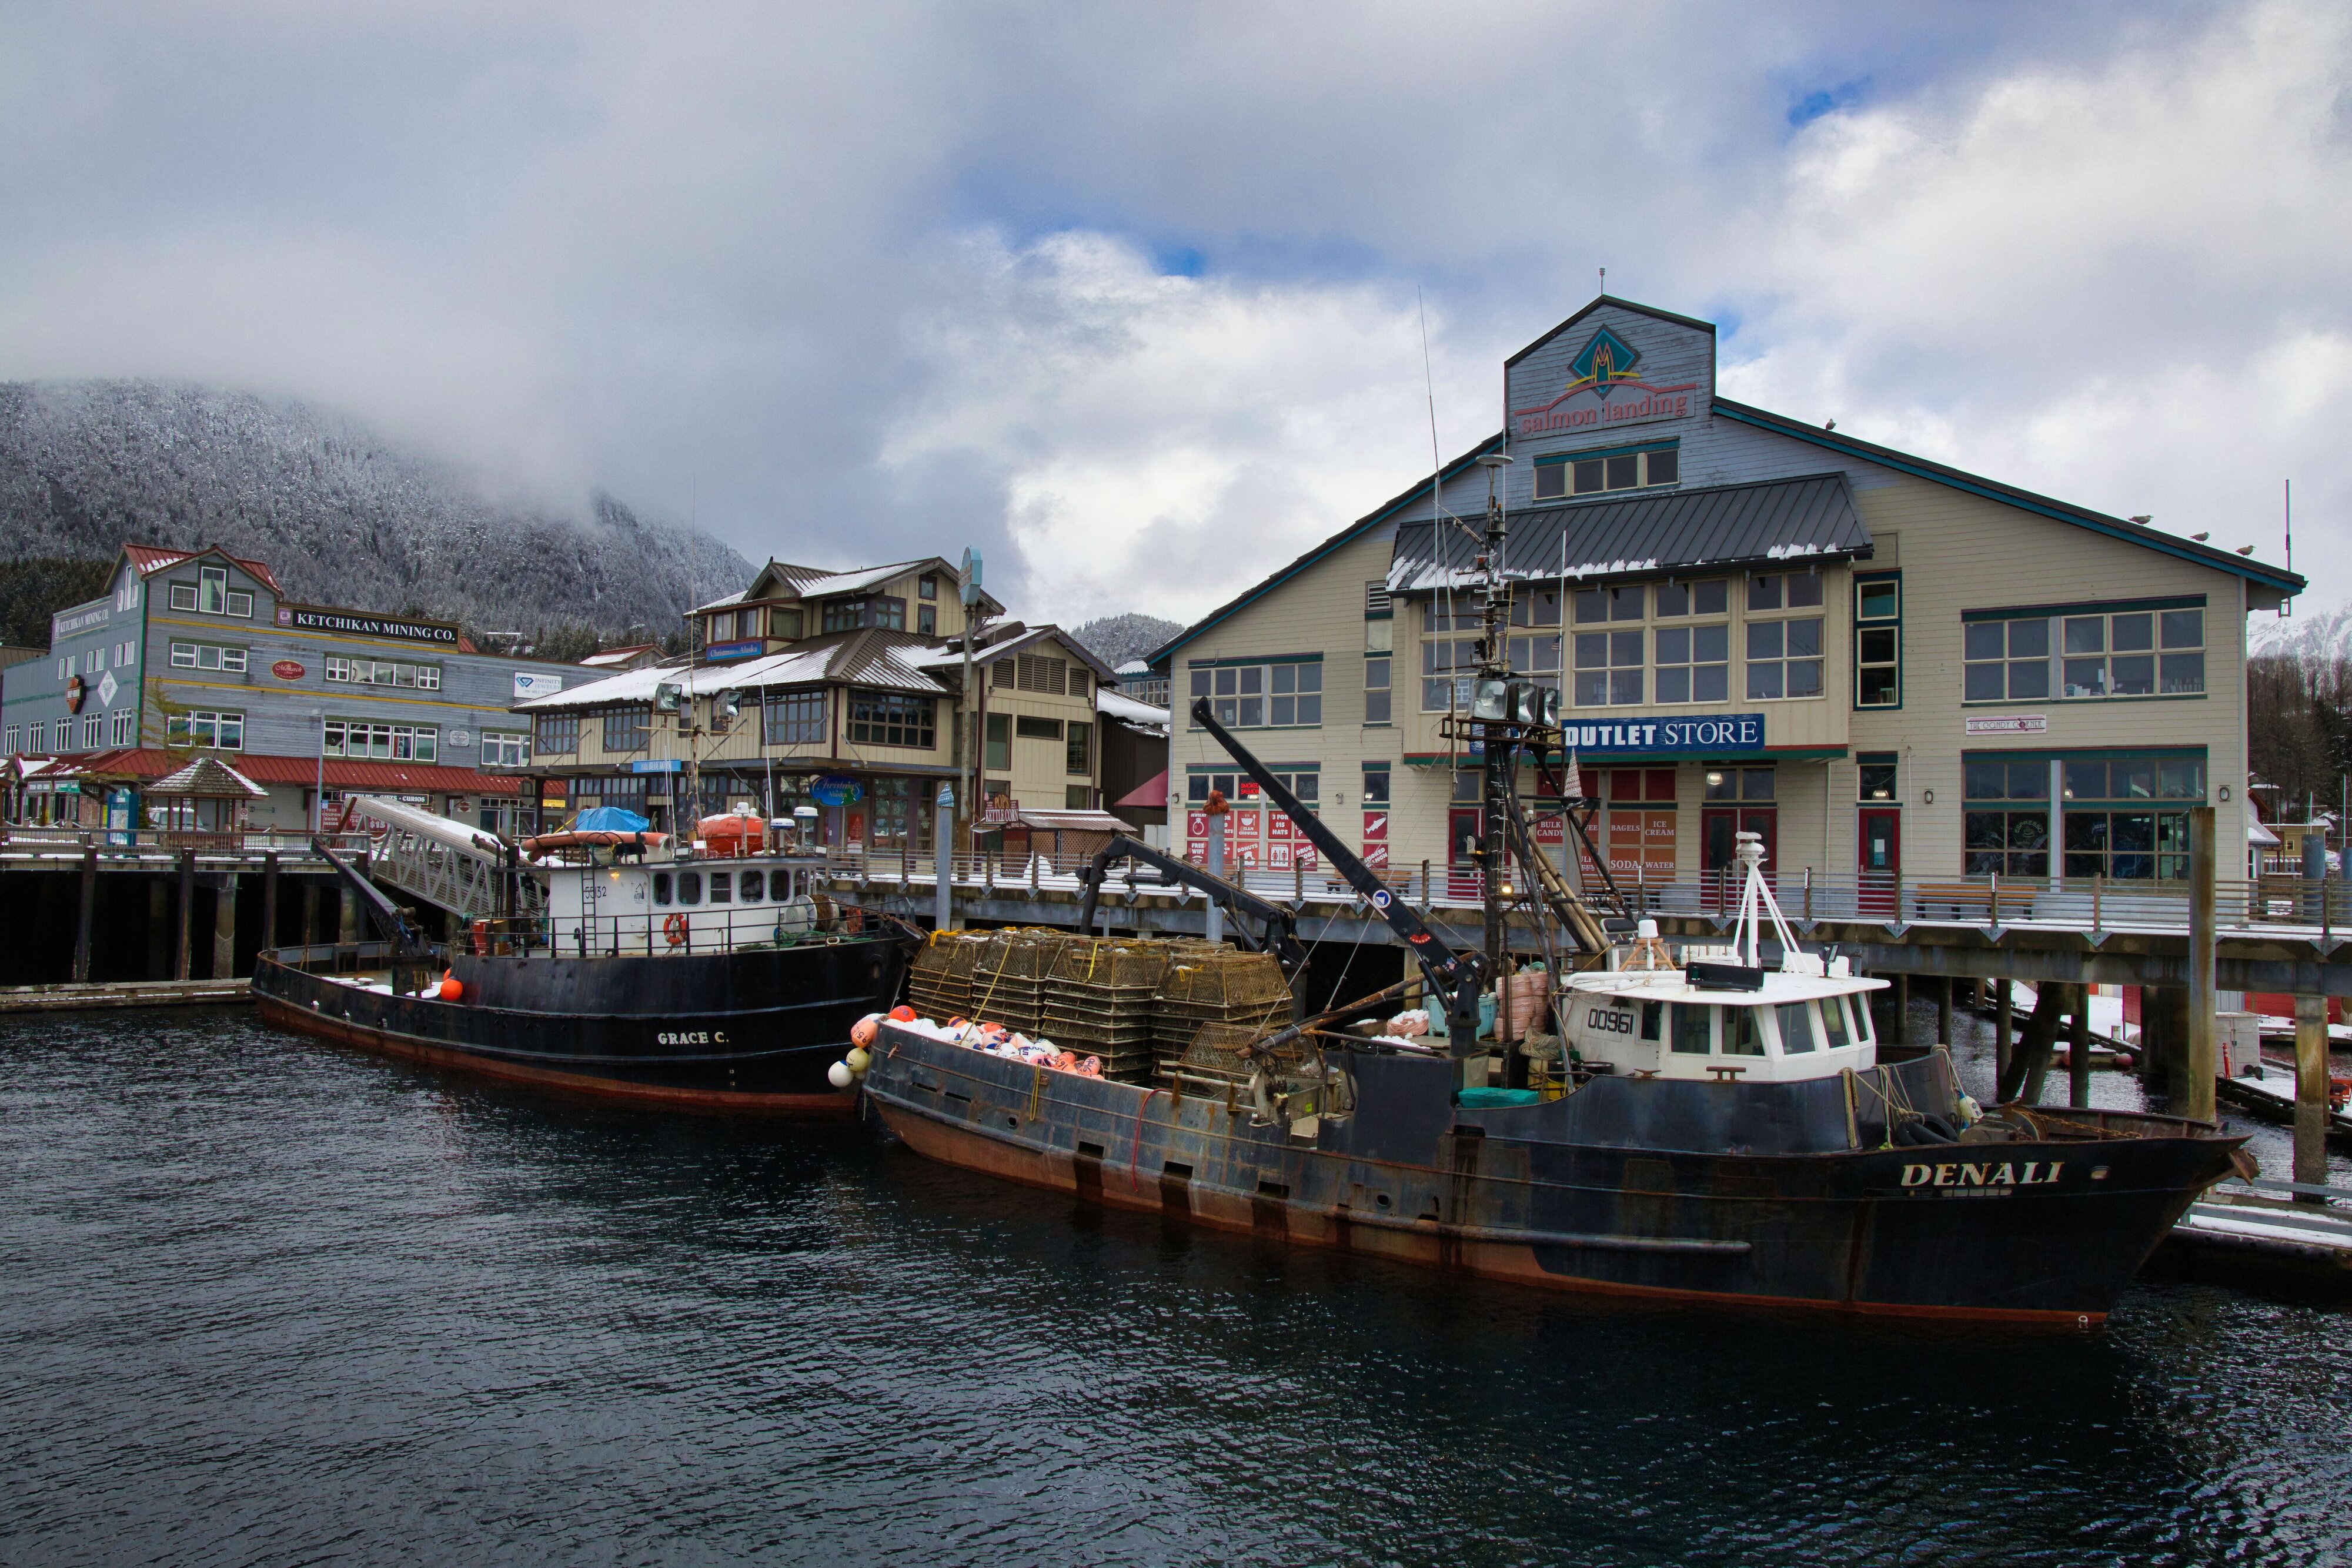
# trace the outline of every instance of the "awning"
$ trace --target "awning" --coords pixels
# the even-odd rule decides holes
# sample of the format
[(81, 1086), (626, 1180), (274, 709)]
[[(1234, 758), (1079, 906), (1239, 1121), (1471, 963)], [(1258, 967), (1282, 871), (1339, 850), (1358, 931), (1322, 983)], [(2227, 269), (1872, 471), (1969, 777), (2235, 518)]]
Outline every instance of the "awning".
[(1034, 831), (1121, 833), (1129, 831), (1132, 825), (1107, 811), (1093, 810), (1045, 809), (1023, 808), (1009, 816), (982, 821), (975, 825), (975, 832), (1001, 831), (1011, 827)]
[(1166, 808), (1170, 778), (1169, 770), (1163, 768), (1159, 774), (1114, 803), (1117, 807), (1128, 808), (1162, 810)]

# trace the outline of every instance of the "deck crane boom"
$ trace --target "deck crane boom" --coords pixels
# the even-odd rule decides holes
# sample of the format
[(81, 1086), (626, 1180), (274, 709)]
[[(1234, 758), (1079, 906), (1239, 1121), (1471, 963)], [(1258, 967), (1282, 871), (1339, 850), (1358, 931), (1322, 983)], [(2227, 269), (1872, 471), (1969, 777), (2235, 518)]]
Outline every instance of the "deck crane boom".
[(1483, 1056), (1486, 1048), (1478, 1042), (1478, 999), (1486, 977), (1486, 966), (1480, 954), (1457, 952), (1442, 938), (1245, 747), (1215, 719), (1209, 699), (1202, 698), (1192, 708), (1192, 722), (1212, 736), (1402, 940), (1438, 994), (1445, 998), (1449, 1054), (1458, 1058)]

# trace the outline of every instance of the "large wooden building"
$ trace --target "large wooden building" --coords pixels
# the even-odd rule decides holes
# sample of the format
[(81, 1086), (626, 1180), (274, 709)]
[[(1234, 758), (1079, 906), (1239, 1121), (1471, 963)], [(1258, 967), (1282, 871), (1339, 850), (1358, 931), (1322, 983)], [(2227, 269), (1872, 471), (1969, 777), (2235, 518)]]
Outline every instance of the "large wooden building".
[[(1713, 326), (1604, 295), (1506, 361), (1506, 428), (1430, 480), (1387, 501), (1154, 652), (1174, 691), (1171, 797), (1195, 808), (1173, 831), (1201, 852), (1210, 789), (1237, 797), (1234, 767), (1183, 711), (1200, 695), (1337, 829), (1391, 871), (1465, 870), (1461, 848), (1475, 823), (1475, 772), (1440, 734), (1448, 709), (1465, 706), (1479, 610), (1472, 567), (1490, 484), (1481, 455), (1504, 453), (1514, 669), (1563, 687), (1570, 742), (1590, 791), (1606, 799), (1599, 832), (1620, 875), (1680, 882), (1728, 862), (1738, 831), (1760, 832), (1778, 870), (2146, 881), (2185, 875), (2187, 807), (2221, 804), (2221, 865), (2244, 864), (2246, 617), (2276, 609), (2304, 584), (2282, 568), (1717, 396)], [(1242, 793), (1228, 831), (1243, 863), (1282, 867), (1295, 851), (1283, 824)]]

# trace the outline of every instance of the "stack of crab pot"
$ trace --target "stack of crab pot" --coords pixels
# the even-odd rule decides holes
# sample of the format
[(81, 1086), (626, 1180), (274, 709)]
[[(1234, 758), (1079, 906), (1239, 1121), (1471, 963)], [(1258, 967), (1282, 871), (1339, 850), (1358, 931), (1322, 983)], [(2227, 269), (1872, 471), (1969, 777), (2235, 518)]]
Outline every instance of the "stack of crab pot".
[(1275, 956), (1189, 943), (1173, 954), (1159, 994), (1154, 1041), (1160, 1071), (1165, 1076), (1180, 1065), (1207, 1028), (1231, 1025), (1257, 1034), (1269, 1031), (1289, 1021), (1291, 994)]
[(937, 932), (915, 957), (909, 972), (908, 999), (918, 1015), (941, 1021), (971, 1013), (972, 1005), (972, 977), (978, 959), (988, 945), (991, 934), (968, 932)]
[(1066, 943), (1058, 952), (1045, 988), (1043, 1021), (1046, 1032), (1058, 1046), (1099, 1058), (1106, 1076), (1129, 1082), (1146, 1082), (1153, 1070), (1157, 998), (1176, 945), (1162, 940), (1076, 938)]
[(1012, 929), (990, 933), (979, 951), (971, 973), (970, 1015), (973, 1019), (1002, 1023), (1014, 1031), (1034, 1037), (1043, 1031), (1044, 999), (1048, 977), (1062, 947), (1076, 939), (1055, 931)]

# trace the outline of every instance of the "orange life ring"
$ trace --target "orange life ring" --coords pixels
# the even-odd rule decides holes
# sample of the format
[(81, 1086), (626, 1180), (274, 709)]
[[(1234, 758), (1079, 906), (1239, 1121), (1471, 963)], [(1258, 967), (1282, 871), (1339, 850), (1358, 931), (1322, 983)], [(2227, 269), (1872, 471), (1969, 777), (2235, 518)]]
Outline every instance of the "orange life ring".
[(667, 943), (674, 946), (683, 945), (687, 936), (687, 920), (681, 913), (673, 913), (666, 917), (663, 925), (663, 933)]

